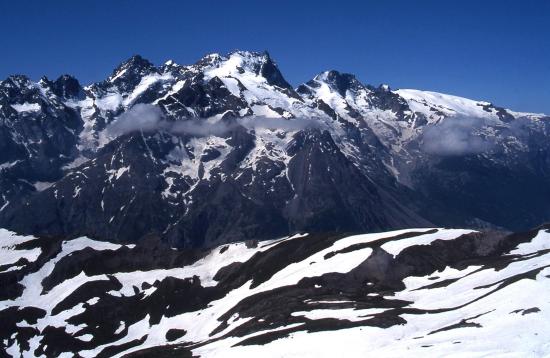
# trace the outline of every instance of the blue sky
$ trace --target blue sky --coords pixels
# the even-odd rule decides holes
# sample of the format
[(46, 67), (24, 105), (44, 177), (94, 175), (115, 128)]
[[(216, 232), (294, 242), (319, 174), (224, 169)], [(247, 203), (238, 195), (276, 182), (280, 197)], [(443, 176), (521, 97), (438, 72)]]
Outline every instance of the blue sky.
[(550, 0), (452, 1), (411, 0), (375, 1), (184, 1), (142, 0), (115, 1), (30, 1), (0, 1), (0, 30), (2, 34), (2, 49), (0, 59), (0, 78), (16, 73), (26, 74), (35, 80), (44, 75), (54, 78), (65, 72), (74, 75), (85, 84), (106, 78), (117, 64), (134, 54), (140, 54), (158, 65), (170, 58), (181, 64), (193, 63), (205, 54), (213, 52), (225, 53), (235, 49), (264, 51), (268, 50), (289, 82), (297, 86), (327, 68), (353, 73), (363, 82), (373, 84), (387, 83), (393, 88), (414, 88), (437, 91), (491, 101), (499, 105), (517, 110), (550, 113)]

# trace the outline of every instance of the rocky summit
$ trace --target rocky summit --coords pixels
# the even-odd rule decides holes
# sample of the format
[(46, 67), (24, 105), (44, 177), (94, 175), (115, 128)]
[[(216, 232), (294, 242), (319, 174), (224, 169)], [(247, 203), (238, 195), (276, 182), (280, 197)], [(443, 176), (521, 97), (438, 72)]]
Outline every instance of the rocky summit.
[(137, 55), (118, 66), (106, 80), (85, 86), (69, 75), (34, 82), (22, 75), (11, 76), (0, 83), (0, 226), (25, 235), (72, 238), (82, 236), (126, 244), (153, 237), (172, 247), (207, 248), (230, 242), (254, 239), (269, 239), (301, 233), (374, 232), (412, 227), (462, 227), (525, 231), (546, 221), (550, 214), (550, 117), (541, 114), (519, 113), (485, 102), (432, 92), (362, 84), (355, 76), (332, 70), (320, 74), (296, 88), (289, 84), (269, 54), (239, 51), (226, 55), (210, 54), (189, 66), (169, 61), (159, 67)]

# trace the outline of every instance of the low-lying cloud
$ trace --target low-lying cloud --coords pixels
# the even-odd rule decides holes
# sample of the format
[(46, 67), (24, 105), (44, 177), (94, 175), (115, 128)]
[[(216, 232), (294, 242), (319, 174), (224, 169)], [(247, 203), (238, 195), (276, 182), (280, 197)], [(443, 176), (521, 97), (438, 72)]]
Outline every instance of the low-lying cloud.
[(144, 104), (137, 104), (119, 116), (106, 127), (105, 131), (108, 136), (113, 137), (117, 137), (131, 132), (138, 131), (148, 132), (157, 130), (162, 126), (163, 114), (161, 110), (156, 106)]
[(279, 129), (287, 131), (298, 130), (321, 127), (322, 123), (316, 120), (303, 118), (288, 120), (277, 118), (270, 118), (255, 116), (225, 120), (221, 120), (189, 118), (176, 121), (168, 121), (159, 107), (148, 104), (137, 104), (122, 114), (107, 126), (105, 130), (105, 135), (110, 138), (115, 138), (128, 133), (135, 132), (148, 132), (163, 131), (178, 134), (185, 134), (193, 136), (223, 135), (239, 126), (242, 126), (248, 129)]
[(436, 155), (445, 156), (454, 156), (483, 153), (491, 149), (494, 144), (490, 139), (481, 136), (475, 132), (485, 125), (485, 120), (481, 118), (461, 117), (451, 117), (445, 119), (439, 124), (427, 127), (423, 134), (422, 148), (425, 152)]

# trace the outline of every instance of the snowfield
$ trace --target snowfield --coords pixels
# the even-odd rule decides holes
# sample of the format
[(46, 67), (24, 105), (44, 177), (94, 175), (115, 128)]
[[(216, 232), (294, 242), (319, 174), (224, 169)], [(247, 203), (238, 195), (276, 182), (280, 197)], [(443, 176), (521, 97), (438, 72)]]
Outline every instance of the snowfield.
[(530, 232), (508, 235), (501, 233), (454, 229), (412, 229), (343, 237), (339, 236), (301, 234), (270, 241), (231, 243), (206, 251), (176, 250), (155, 241), (126, 245), (95, 241), (84, 237), (66, 241), (18, 235), (6, 230), (0, 230), (0, 321), (0, 344), (9, 357), (81, 356), (86, 357), (178, 354), (184, 357), (335, 357), (345, 352), (346, 357), (453, 356), (483, 357), (490, 356), (525, 356), (540, 357), (550, 355), (550, 242), (550, 230), (541, 228)]

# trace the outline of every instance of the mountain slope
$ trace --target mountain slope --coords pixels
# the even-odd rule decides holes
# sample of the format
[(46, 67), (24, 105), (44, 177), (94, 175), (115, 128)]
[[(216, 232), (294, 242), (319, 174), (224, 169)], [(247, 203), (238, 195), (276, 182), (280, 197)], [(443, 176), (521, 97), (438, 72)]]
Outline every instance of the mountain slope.
[(8, 356), (71, 356), (77, 353), (82, 357), (123, 356), (200, 356), (207, 357), (304, 356), (331, 357), (345, 350), (347, 356), (358, 357), (375, 353), (386, 356), (400, 356), (404, 354), (441, 355), (457, 354), (478, 355), (548, 355), (550, 350), (547, 340), (548, 303), (550, 232), (545, 227), (528, 232), (509, 235), (500, 233), (453, 229), (411, 229), (382, 233), (350, 236), (314, 235), (303, 234), (270, 241), (227, 244), (209, 251), (175, 250), (151, 237), (134, 245), (123, 245), (92, 240), (85, 237), (69, 240), (20, 236), (5, 230), (0, 230), (0, 278), (2, 282), (0, 343)]

